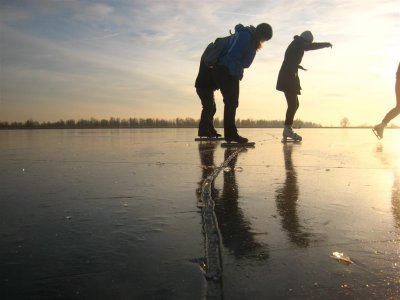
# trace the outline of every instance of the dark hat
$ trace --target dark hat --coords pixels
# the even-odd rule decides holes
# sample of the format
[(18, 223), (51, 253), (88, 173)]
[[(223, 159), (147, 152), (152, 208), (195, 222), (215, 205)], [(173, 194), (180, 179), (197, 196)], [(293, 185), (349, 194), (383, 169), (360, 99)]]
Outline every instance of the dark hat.
[(304, 31), (300, 36), (301, 37), (306, 41), (309, 43), (312, 43), (313, 41), (313, 36), (311, 32), (307, 30), (308, 31)]
[(273, 34), (272, 28), (269, 24), (265, 23), (260, 23), (256, 28), (256, 32), (258, 36), (263, 37), (266, 41), (271, 39)]

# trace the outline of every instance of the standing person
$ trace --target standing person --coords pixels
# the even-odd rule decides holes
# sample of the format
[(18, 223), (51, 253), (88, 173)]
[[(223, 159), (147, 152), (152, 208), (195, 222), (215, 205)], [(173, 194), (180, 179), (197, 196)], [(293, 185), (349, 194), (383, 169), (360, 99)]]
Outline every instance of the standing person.
[(299, 102), (298, 97), (301, 93), (301, 88), (298, 73), (298, 69), (306, 70), (300, 65), (305, 51), (321, 49), (327, 47), (332, 47), (332, 43), (313, 43), (313, 34), (309, 31), (305, 31), (299, 36), (296, 35), (286, 50), (283, 63), (279, 72), (276, 89), (280, 91), (284, 92), (287, 103), (287, 108), (283, 133), (283, 141), (285, 141), (289, 138), (297, 141), (301, 141), (302, 137), (293, 131), (292, 127), (295, 114), (299, 106)]
[(384, 129), (390, 121), (400, 114), (400, 62), (396, 73), (395, 93), (396, 95), (396, 106), (389, 111), (385, 116), (381, 123), (377, 125), (372, 129), (375, 134), (379, 140), (380, 139), (383, 138), (383, 133)]
[(263, 42), (270, 40), (272, 36), (272, 28), (269, 24), (261, 23), (257, 27), (251, 26), (246, 27), (241, 24), (235, 25), (235, 33), (231, 38), (222, 52), (215, 67), (213, 68), (215, 81), (222, 94), (224, 103), (224, 135), (227, 142), (233, 141), (239, 143), (246, 143), (249, 139), (239, 136), (235, 122), (236, 110), (239, 104), (239, 81), (243, 79), (244, 68), (249, 68), (253, 61), (257, 52), (262, 46)]
[(213, 79), (213, 70), (209, 67), (201, 60), (200, 62), (199, 71), (195, 82), (195, 86), (197, 94), (201, 100), (202, 108), (198, 131), (198, 137), (219, 137), (221, 136), (216, 130), (213, 123), (215, 112), (216, 114), (216, 106), (214, 96), (214, 92), (217, 88), (216, 84)]

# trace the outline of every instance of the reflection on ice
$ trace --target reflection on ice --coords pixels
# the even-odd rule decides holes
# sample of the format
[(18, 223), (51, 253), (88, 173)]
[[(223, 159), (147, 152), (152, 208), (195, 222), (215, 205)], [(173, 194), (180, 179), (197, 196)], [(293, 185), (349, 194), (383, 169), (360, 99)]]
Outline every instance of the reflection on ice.
[(400, 229), (400, 170), (396, 168), (394, 171), (394, 177), (392, 191), (391, 206), (395, 224), (396, 228)]
[(378, 143), (376, 147), (375, 153), (377, 157), (384, 167), (391, 169), (393, 174), (391, 194), (391, 208), (394, 220), (395, 226), (400, 229), (400, 166), (399, 168), (400, 160), (400, 156), (398, 156), (398, 153), (391, 153), (390, 151), (386, 152), (382, 144)]
[[(244, 152), (244, 150), (230, 160), (230, 161), (224, 171), (229, 168), (229, 172), (223, 172), (223, 186), (221, 195), (215, 200), (215, 212), (218, 222), (223, 244), (231, 254), (238, 258), (245, 257), (252, 259), (268, 259), (268, 250), (267, 245), (257, 241), (251, 227), (251, 223), (242, 210), (239, 205), (239, 187), (237, 182), (235, 173), (237, 170), (236, 165), (238, 157)], [(226, 148), (224, 154), (225, 161), (234, 153), (234, 149)]]
[[(219, 236), (218, 223), (215, 217), (214, 210), (214, 202), (213, 197), (216, 191), (214, 187), (214, 179), (219, 172), (219, 169), (214, 170), (209, 168), (203, 168), (201, 181), (199, 183), (199, 192), (197, 192), (198, 199), (197, 203), (197, 207), (201, 208), (202, 224), (202, 229), (204, 236), (204, 250), (205, 248), (204, 262), (202, 266), (206, 279), (211, 281), (207, 283), (207, 293), (208, 293), (219, 298), (222, 292), (221, 287), (222, 265), (219, 243), (220, 239)], [(214, 154), (217, 144), (215, 143), (204, 143), (200, 142), (198, 146), (201, 164), (207, 166), (214, 165)]]
[[(378, 146), (371, 130), (353, 129), (302, 129), (303, 144), (282, 145), (279, 138), (268, 139), (269, 136), (281, 136), (281, 129), (242, 129), (243, 134), (257, 143), (255, 148), (236, 153), (221, 147), (220, 142), (206, 143), (192, 141), (198, 129), (106, 130), (52, 130), (0, 131), (0, 155), (2, 171), (0, 175), (0, 274), (2, 298), (7, 299), (72, 299), (77, 297), (93, 299), (256, 299), (400, 299), (399, 277), (400, 209), (399, 130), (388, 130)], [(334, 252), (351, 255), (351, 267), (342, 266), (328, 256)], [(231, 161), (221, 164), (227, 158)]]
[(283, 187), (279, 187), (276, 192), (276, 203), (279, 214), (281, 216), (282, 228), (286, 231), (291, 242), (300, 247), (305, 247), (309, 246), (309, 240), (310, 234), (306, 232), (300, 222), (297, 209), (299, 194), (298, 175), (295, 169), (292, 159), (292, 155), (293, 149), (298, 146), (294, 144), (283, 144), (283, 150), (285, 169), (285, 180)]

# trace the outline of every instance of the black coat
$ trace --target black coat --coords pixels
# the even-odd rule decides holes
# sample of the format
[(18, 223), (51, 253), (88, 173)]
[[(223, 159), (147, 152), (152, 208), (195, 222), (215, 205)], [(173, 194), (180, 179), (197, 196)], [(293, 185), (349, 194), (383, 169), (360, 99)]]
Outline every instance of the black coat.
[(293, 92), (299, 95), (301, 90), (300, 81), (298, 74), (299, 67), (302, 68), (300, 65), (305, 51), (311, 50), (315, 50), (330, 46), (330, 43), (307, 43), (304, 39), (299, 36), (295, 36), (293, 40), (288, 47), (286, 51), (283, 63), (279, 72), (276, 88), (277, 90), (285, 92)]
[(213, 69), (204, 64), (205, 63), (201, 61), (200, 63), (198, 75), (197, 75), (195, 83), (195, 87), (201, 89), (205, 89), (216, 90), (217, 86), (213, 78)]

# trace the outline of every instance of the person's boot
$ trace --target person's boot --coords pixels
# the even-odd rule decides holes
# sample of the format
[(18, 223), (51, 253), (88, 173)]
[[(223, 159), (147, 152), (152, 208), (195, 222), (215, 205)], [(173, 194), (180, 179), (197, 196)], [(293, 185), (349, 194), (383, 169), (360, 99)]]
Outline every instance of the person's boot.
[(248, 141), (248, 139), (240, 136), (240, 135), (236, 134), (238, 135), (231, 137), (225, 137), (225, 139), (228, 143), (232, 142), (241, 143), (247, 143)]
[(285, 126), (283, 132), (283, 141), (286, 142), (287, 140), (298, 141), (302, 141), (302, 137), (296, 133), (295, 133), (291, 127), (287, 126)]

